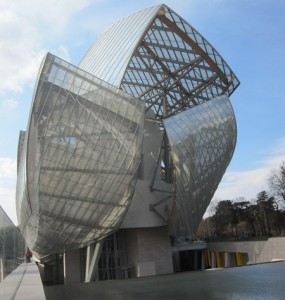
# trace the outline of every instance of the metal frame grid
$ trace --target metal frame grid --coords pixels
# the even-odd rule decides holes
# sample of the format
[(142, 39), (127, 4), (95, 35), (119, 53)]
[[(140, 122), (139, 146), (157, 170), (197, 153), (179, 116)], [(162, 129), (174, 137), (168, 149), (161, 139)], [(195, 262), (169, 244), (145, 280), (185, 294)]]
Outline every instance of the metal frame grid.
[(149, 27), (139, 43), (129, 63), (124, 76), (121, 82), (122, 89), (131, 94), (145, 101), (148, 110), (151, 109), (155, 112), (156, 118), (161, 119), (165, 118), (187, 109), (198, 105), (225, 93), (231, 95), (240, 83), (235, 75), (217, 51), (190, 25), (169, 8), (163, 4)]
[(34, 251), (43, 255), (75, 249), (87, 244), (92, 240), (102, 239), (117, 229), (130, 203), (137, 178), (136, 174), (140, 163), (144, 106), (142, 101), (130, 96), (74, 66), (48, 53), (45, 60), (39, 77), (30, 119), (28, 133), (26, 137), (26, 147), (22, 151), (22, 173), (23, 179), (18, 181), (18, 198), (21, 202), (21, 195), (25, 195), (27, 206), (23, 205), (19, 219), (23, 231)]
[(197, 228), (232, 157), (236, 143), (236, 124), (233, 109), (227, 96), (223, 95), (203, 104), (169, 118), (164, 121), (164, 125), (169, 139), (173, 161), (175, 167), (176, 187), (176, 198), (170, 213), (170, 221), (172, 234), (179, 236), (187, 235), (195, 233)]

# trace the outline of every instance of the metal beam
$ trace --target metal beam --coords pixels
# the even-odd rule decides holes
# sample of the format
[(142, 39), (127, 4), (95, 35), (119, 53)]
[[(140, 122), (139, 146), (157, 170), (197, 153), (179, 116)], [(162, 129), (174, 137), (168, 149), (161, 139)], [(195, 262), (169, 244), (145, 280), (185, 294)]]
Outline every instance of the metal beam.
[[(186, 73), (190, 72), (193, 68), (203, 60), (204, 59), (200, 57), (196, 58), (196, 59), (189, 62), (185, 64), (174, 72), (172, 73), (174, 76), (178, 74), (180, 72), (190, 67), (191, 68), (186, 70), (188, 71)], [(163, 79), (157, 82), (153, 85), (151, 86), (140, 95), (139, 94), (139, 98), (143, 97), (144, 95), (155, 88), (159, 85), (165, 82), (165, 81), (169, 79), (169, 76), (165, 76)], [(175, 84), (180, 78), (181, 80), (181, 76), (179, 76), (177, 80), (177, 78), (175, 78)]]
[[(142, 42), (141, 44), (147, 51), (151, 56), (161, 67), (166, 74), (170, 77), (174, 79), (176, 79), (176, 78), (175, 74), (170, 71), (167, 67), (161, 60), (152, 50), (145, 42)], [(190, 95), (190, 94), (183, 86), (180, 82), (177, 82), (177, 85), (185, 95)]]
[(219, 67), (207, 53), (194, 41), (183, 31), (173, 22), (170, 20), (164, 15), (159, 15), (158, 17), (161, 21), (164, 24), (180, 37), (181, 39), (194, 49), (196, 53), (203, 57), (210, 67), (220, 76), (222, 80), (225, 85), (228, 85), (228, 79)]
[(125, 207), (126, 205), (121, 204), (117, 204), (106, 202), (102, 200), (97, 201), (96, 202), (94, 198), (82, 197), (67, 195), (50, 193), (46, 192), (41, 192), (40, 191), (39, 196), (45, 196), (50, 198), (63, 199), (71, 201), (78, 201), (85, 202), (102, 205), (108, 205), (116, 207)]
[(85, 278), (85, 282), (90, 282), (94, 280), (98, 280), (95, 275), (96, 275), (96, 271), (98, 268), (98, 264), (102, 248), (103, 244), (103, 241), (100, 241), (96, 243), (95, 248), (94, 245), (89, 245), (87, 248), (86, 267)]
[[(217, 74), (207, 79), (204, 84), (200, 84), (197, 88), (201, 88), (202, 89), (198, 92), (200, 93), (219, 76)], [(176, 109), (167, 115), (167, 117), (173, 116), (175, 113), (181, 110), (186, 107), (186, 106), (192, 102), (194, 97), (198, 97), (197, 95), (193, 95), (190, 99), (181, 106)], [(196, 100), (195, 103), (197, 103)], [(174, 107), (175, 106), (171, 107), (174, 108)], [(209, 100), (211, 99), (206, 99)]]

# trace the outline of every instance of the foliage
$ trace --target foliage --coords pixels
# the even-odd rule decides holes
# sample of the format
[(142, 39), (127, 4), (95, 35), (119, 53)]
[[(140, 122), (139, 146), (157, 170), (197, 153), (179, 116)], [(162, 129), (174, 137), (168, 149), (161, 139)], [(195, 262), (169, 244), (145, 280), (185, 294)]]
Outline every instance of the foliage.
[(240, 198), (233, 200), (221, 200), (214, 207), (212, 203), (211, 215), (212, 216), (202, 221), (198, 230), (197, 235), (200, 238), (204, 238), (211, 239), (215, 238), (222, 239), (236, 238), (240, 239), (258, 237), (280, 236), (285, 234), (285, 212), (284, 208), (285, 200), (285, 162), (283, 162), (278, 169), (272, 170), (269, 180), (269, 184), (271, 195), (265, 190), (259, 192), (254, 200), (248, 201), (244, 198)]

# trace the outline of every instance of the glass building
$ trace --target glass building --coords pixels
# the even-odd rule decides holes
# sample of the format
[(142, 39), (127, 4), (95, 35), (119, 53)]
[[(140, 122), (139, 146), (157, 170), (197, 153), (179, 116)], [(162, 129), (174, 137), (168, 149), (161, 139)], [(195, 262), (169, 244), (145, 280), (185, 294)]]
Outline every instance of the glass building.
[[(18, 267), (18, 265), (25, 261), (25, 256), (26, 252), (24, 240), (19, 230), (13, 223), (2, 208), (0, 205), (0, 283), (2, 282), (5, 277)], [(4, 282), (0, 287), (0, 296), (5, 294), (3, 291), (5, 288)]]
[[(168, 273), (173, 271), (170, 236), (174, 239), (181, 237), (194, 238), (196, 230), (233, 155), (237, 133), (235, 117), (229, 98), (239, 84), (237, 77), (213, 46), (182, 18), (165, 5), (157, 5), (132, 14), (115, 23), (98, 38), (77, 67), (51, 54), (47, 54), (39, 71), (27, 131), (20, 134), (18, 156), (17, 210), (20, 227), (29, 247), (38, 258), (47, 263), (53, 255), (59, 255), (80, 249), (85, 265), (85, 278), (96, 277), (89, 262), (92, 255), (99, 258), (102, 251), (100, 274), (106, 274), (111, 253), (113, 257), (113, 279), (118, 269), (133, 266), (135, 276)], [(119, 238), (122, 251), (115, 251), (114, 241)], [(114, 236), (110, 254), (106, 244)]]

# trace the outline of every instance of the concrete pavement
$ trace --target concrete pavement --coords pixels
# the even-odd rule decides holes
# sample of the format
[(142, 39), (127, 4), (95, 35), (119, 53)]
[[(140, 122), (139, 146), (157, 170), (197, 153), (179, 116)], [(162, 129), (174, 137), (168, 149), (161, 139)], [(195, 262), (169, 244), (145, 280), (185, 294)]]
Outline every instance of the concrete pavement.
[(3, 282), (0, 283), (0, 299), (3, 300), (46, 300), (39, 272), (37, 265), (33, 262), (27, 263), (22, 264), (15, 270), (5, 278)]

